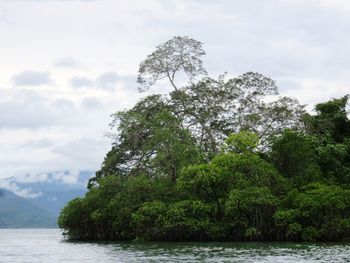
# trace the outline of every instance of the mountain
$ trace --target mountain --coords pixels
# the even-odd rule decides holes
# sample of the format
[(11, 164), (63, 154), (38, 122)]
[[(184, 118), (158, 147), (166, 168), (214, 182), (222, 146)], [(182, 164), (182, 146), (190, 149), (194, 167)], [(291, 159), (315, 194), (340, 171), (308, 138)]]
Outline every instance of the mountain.
[(57, 218), (61, 210), (65, 205), (68, 202), (73, 199), (77, 197), (82, 197), (85, 195), (86, 191), (85, 189), (70, 189), (72, 190), (58, 191), (54, 191), (50, 192), (46, 191), (43, 191), (41, 195), (36, 198), (33, 198), (31, 201), (35, 204), (43, 208), (52, 213), (53, 213)]
[[(66, 203), (75, 198), (84, 196), (87, 190), (86, 185), (88, 180), (94, 173), (91, 171), (81, 171), (77, 172), (65, 171), (53, 172), (35, 174), (28, 174), (0, 179), (0, 186), (3, 196), (7, 197), (0, 202), (0, 228), (6, 228), (13, 227), (17, 228), (38, 227), (42, 228), (45, 227), (56, 226), (57, 218), (61, 209), (65, 206)], [(12, 226), (10, 218), (14, 218), (15, 224)]]
[(30, 191), (33, 195), (31, 199), (32, 202), (40, 207), (53, 213), (57, 217), (58, 217), (60, 210), (64, 207), (66, 203), (75, 198), (84, 196), (87, 190), (86, 185), (88, 180), (94, 173), (90, 171), (82, 171), (75, 173), (67, 171), (63, 172), (56, 172), (46, 173), (44, 177), (46, 180), (36, 181), (26, 180), (19, 178), (13, 178), (11, 182), (16, 185), (17, 189), (26, 189)]
[(17, 195), (9, 191), (4, 189), (0, 189), (0, 228), (50, 228), (57, 227), (57, 220), (54, 214), (47, 211), (31, 202), (31, 201), (25, 198), (17, 196)]

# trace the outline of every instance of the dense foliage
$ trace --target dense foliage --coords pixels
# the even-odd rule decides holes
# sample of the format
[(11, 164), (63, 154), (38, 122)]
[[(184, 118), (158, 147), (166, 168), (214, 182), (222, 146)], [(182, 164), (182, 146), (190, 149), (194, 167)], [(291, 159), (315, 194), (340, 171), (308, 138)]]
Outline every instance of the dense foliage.
[[(130, 109), (113, 114), (112, 128), (116, 128), (115, 141), (112, 148), (107, 154), (101, 168), (89, 182), (89, 191), (84, 198), (74, 199), (63, 209), (59, 218), (59, 224), (70, 238), (92, 240), (131, 240), (135, 239), (173, 241), (293, 241), (350, 240), (350, 122), (346, 111), (348, 96), (315, 105), (316, 115), (307, 114), (296, 100), (286, 97), (279, 97), (275, 82), (261, 74), (250, 72), (226, 81), (224, 76), (214, 79), (207, 77), (200, 57), (205, 54), (201, 42), (185, 37), (176, 37), (160, 46), (141, 63), (138, 80), (141, 90), (146, 90), (159, 81), (167, 78), (173, 90), (169, 94), (147, 96)], [(175, 76), (181, 73), (190, 79), (186, 85), (178, 87)]]

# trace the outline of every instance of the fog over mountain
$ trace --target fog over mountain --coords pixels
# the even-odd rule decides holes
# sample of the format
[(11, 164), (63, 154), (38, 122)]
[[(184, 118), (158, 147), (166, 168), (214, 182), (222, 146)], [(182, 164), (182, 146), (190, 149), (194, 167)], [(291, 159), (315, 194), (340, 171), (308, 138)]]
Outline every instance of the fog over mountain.
[(0, 189), (0, 228), (50, 228), (57, 227), (57, 221), (56, 216), (52, 213), (38, 206), (32, 202), (28, 199), (20, 197), (9, 191), (4, 189)]
[(86, 189), (87, 180), (93, 175), (93, 171), (82, 171), (78, 172), (64, 171), (62, 172), (53, 172), (34, 174), (29, 174), (0, 179), (0, 186), (2, 193), (0, 203), (0, 228), (19, 227), (50, 227), (57, 226), (57, 218), (60, 211), (66, 203), (74, 198), (84, 196)]

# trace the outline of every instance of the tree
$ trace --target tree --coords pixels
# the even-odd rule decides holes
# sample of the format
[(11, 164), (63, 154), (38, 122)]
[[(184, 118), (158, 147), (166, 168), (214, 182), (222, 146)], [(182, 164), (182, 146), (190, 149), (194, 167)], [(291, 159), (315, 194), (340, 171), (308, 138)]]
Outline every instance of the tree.
[(226, 216), (228, 219), (232, 228), (241, 235), (243, 239), (252, 241), (257, 240), (274, 240), (274, 222), (272, 219), (280, 199), (272, 193), (270, 187), (259, 187), (251, 185), (242, 189), (232, 189), (229, 194), (229, 196), (225, 204)]
[(85, 216), (83, 205), (83, 201), (81, 198), (77, 198), (72, 200), (62, 209), (58, 219), (58, 223), (59, 227), (65, 229), (64, 234), (68, 236), (72, 239), (82, 239), (86, 238), (86, 231), (84, 218)]
[[(84, 197), (70, 201), (60, 214), (59, 224), (70, 238), (93, 240), (131, 240), (136, 239), (178, 241), (199, 241), (294, 240), (303, 241), (350, 240), (350, 124), (346, 109), (348, 96), (316, 105), (316, 115), (305, 114), (304, 107), (295, 100), (287, 97), (279, 97), (276, 82), (258, 73), (248, 72), (240, 76), (228, 79), (223, 75), (217, 79), (206, 77), (201, 58), (205, 54), (201, 43), (187, 37), (175, 37), (160, 46), (140, 64), (138, 81), (143, 91), (160, 80), (167, 79), (172, 90), (168, 95), (148, 95), (130, 109), (112, 114), (113, 143), (112, 148), (107, 154), (101, 168), (89, 182), (89, 190)], [(176, 85), (182, 72), (189, 78), (185, 85)]]
[(255, 134), (251, 132), (244, 131), (239, 132), (241, 133), (235, 134), (231, 134), (226, 140), (226, 144), (223, 149), (230, 152), (234, 152), (238, 154), (248, 154), (252, 153), (257, 149), (259, 140), (256, 134)]
[(186, 37), (177, 36), (158, 46), (155, 51), (148, 56), (144, 61), (140, 63), (139, 72), (137, 81), (140, 85), (139, 90), (142, 91), (146, 90), (159, 80), (166, 79), (170, 82), (174, 89), (177, 90), (177, 87), (175, 81), (176, 74), (182, 71), (187, 75), (190, 81), (193, 81), (197, 76), (206, 75), (206, 71), (203, 67), (201, 57), (206, 54), (202, 47), (202, 43), (196, 40)]
[(275, 140), (272, 146), (271, 151), (269, 154), (271, 160), (280, 172), (281, 174), (290, 179), (297, 187), (305, 185), (316, 180), (321, 180), (321, 170), (317, 162), (316, 149), (317, 151), (317, 141), (314, 137), (298, 131), (287, 130), (282, 133), (280, 137)]
[(274, 216), (278, 225), (285, 228), (287, 239), (292, 240), (317, 241), (324, 240), (342, 240), (350, 234), (350, 196), (349, 190), (347, 190), (335, 185), (327, 185), (316, 181), (301, 188), (301, 191), (294, 189), (288, 195), (287, 199), (289, 199), (288, 209), (279, 209)]
[(308, 133), (316, 137), (318, 146), (316, 150), (317, 152), (317, 161), (320, 166), (323, 173), (328, 180), (336, 181), (342, 184), (346, 183), (350, 183), (350, 121), (348, 117), (346, 108), (348, 103), (349, 95), (343, 97), (338, 99), (333, 99), (327, 102), (322, 103), (315, 105), (316, 115), (306, 115), (305, 118), (306, 129)]
[[(265, 147), (269, 145), (269, 141), (285, 128), (303, 129), (302, 115), (304, 114), (304, 107), (295, 100), (285, 97), (276, 99), (269, 103), (264, 101), (267, 96), (278, 95), (278, 91), (275, 81), (258, 73), (249, 72), (225, 82), (224, 76), (220, 76), (218, 80), (211, 78), (203, 78), (207, 73), (203, 66), (201, 58), (205, 53), (200, 42), (190, 38), (177, 36), (158, 46), (140, 65), (138, 79), (141, 91), (145, 90), (155, 84), (158, 80), (167, 79), (174, 90), (171, 94), (171, 102), (183, 118), (185, 127), (190, 127), (192, 132), (209, 156), (218, 153), (218, 145), (231, 133), (236, 133), (242, 130), (248, 130), (257, 134), (261, 140), (261, 144)], [(176, 75), (183, 71), (188, 78), (188, 85), (181, 88), (175, 82)]]
[(348, 118), (346, 109), (350, 95), (347, 95), (338, 99), (333, 99), (327, 102), (318, 104), (315, 106), (316, 114), (315, 116), (307, 115), (305, 117), (306, 126), (309, 133), (314, 134), (330, 136), (336, 143), (342, 143), (345, 139), (350, 137), (350, 121)]
[(153, 95), (143, 99), (131, 109), (127, 111), (122, 111), (113, 115), (114, 119), (112, 123), (112, 127), (117, 126), (117, 132), (112, 150), (107, 155), (105, 159), (101, 170), (98, 172), (96, 177), (90, 180), (91, 187), (98, 178), (110, 175), (131, 175), (146, 174), (151, 177), (162, 176), (168, 176), (175, 181), (179, 172), (183, 166), (196, 163), (201, 157), (201, 153), (196, 147), (195, 143), (188, 130), (182, 128), (182, 123), (180, 118), (175, 115), (165, 99), (159, 95)]
[(227, 141), (228, 146), (235, 146), (240, 145), (240, 148), (234, 148), (238, 152), (228, 152), (220, 154), (215, 157), (208, 163), (189, 166), (183, 169), (183, 171), (177, 182), (180, 188), (187, 190), (201, 200), (215, 204), (217, 220), (222, 220), (224, 213), (224, 205), (231, 189), (244, 189), (252, 186), (263, 187), (267, 187), (275, 194), (281, 194), (284, 187), (283, 185), (284, 181), (273, 166), (249, 150), (256, 141), (256, 137), (252, 135), (248, 136), (244, 132), (230, 137)]
[(182, 241), (203, 240), (207, 240), (210, 236), (210, 229), (212, 225), (211, 220), (211, 207), (200, 201), (185, 200), (168, 204), (160, 201), (156, 201), (144, 203), (140, 209), (133, 214), (133, 224), (137, 232), (137, 238), (148, 240)]
[[(304, 126), (302, 118), (305, 112), (304, 106), (299, 104), (296, 100), (285, 97), (278, 97), (278, 92), (277, 87), (274, 81), (258, 73), (250, 72), (226, 81), (222, 75), (218, 80), (210, 78), (206, 78), (196, 83), (178, 90), (171, 93), (171, 101), (178, 113), (184, 119), (184, 126), (189, 128), (196, 139), (206, 152), (218, 153), (218, 147), (229, 134), (246, 130), (257, 134), (260, 140), (261, 147), (265, 149), (269, 147), (272, 140), (287, 127), (296, 130), (303, 130)], [(268, 96), (272, 102), (268, 103), (265, 101)]]

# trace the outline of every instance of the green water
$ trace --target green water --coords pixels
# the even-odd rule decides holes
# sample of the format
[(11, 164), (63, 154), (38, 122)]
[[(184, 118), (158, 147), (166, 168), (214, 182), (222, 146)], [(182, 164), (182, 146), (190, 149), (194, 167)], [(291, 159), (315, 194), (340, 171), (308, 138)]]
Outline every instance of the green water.
[(60, 231), (56, 229), (14, 230), (8, 230), (0, 229), (0, 262), (22, 262), (36, 262), (116, 262), (350, 262), (350, 244), (309, 244), (287, 243), (139, 243), (125, 242), (103, 243), (71, 242), (66, 242), (62, 237)]

